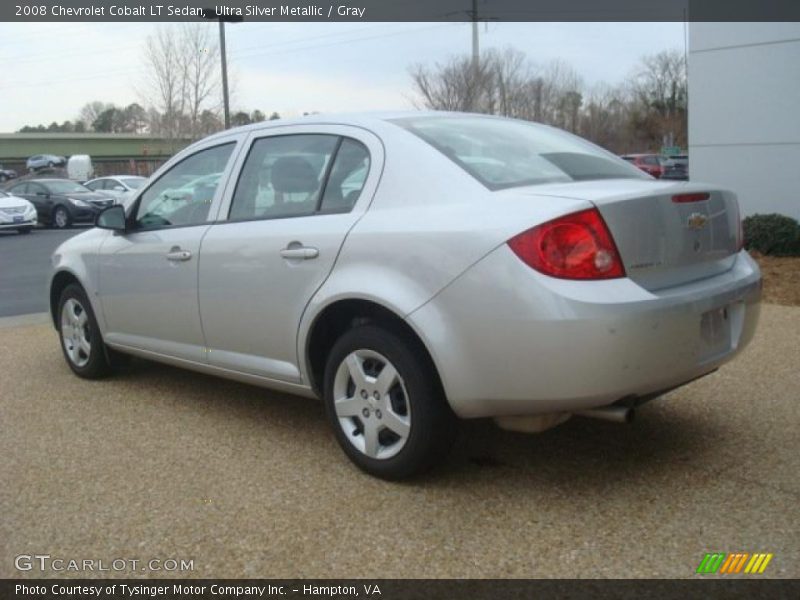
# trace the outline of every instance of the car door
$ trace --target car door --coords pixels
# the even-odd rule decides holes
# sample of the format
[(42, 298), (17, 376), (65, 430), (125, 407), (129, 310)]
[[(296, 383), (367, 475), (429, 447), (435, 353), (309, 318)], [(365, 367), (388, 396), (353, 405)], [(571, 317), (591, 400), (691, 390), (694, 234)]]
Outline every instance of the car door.
[(217, 221), (202, 242), (199, 281), (199, 302), (210, 363), (221, 368), (291, 383), (301, 382), (297, 349), (297, 331), (304, 308), (331, 271), (345, 236), (363, 213), (375, 191), (383, 164), (382, 146), (377, 137), (360, 129), (342, 126), (302, 127), (271, 129), (269, 134), (253, 134), (247, 153), (242, 152), (236, 185), (231, 184)]
[(54, 205), (54, 201), (48, 189), (42, 184), (34, 181), (30, 181), (27, 186), (26, 193), (24, 197), (30, 201), (35, 206), (39, 219), (45, 222), (50, 222)]
[[(128, 231), (123, 234), (110, 234), (101, 245), (98, 270), (98, 289), (106, 327), (105, 339), (109, 344), (142, 350), (190, 361), (204, 361), (204, 344), (197, 299), (197, 278), (200, 243), (212, 220), (221, 197), (221, 182), (226, 181), (240, 135), (228, 138), (180, 156), (138, 196), (128, 214)], [(210, 173), (219, 173), (215, 184), (192, 190), (180, 203), (171, 201), (170, 192), (188, 179), (195, 179)]]

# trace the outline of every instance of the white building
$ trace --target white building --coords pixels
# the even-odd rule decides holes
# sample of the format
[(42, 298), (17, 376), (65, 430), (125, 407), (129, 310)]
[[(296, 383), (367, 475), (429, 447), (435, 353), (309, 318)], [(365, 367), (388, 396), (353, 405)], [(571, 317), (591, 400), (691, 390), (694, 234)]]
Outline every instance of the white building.
[(689, 135), (690, 175), (692, 180), (718, 184), (738, 193), (743, 214), (766, 213), (781, 213), (800, 220), (800, 23), (690, 23), (689, 30)]

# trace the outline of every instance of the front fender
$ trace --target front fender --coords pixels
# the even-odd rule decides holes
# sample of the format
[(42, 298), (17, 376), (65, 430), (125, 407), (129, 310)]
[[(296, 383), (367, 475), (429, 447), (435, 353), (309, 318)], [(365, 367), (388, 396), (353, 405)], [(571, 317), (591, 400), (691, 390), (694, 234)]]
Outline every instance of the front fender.
[(47, 282), (48, 305), (55, 325), (57, 328), (55, 310), (58, 300), (56, 290), (63, 286), (66, 276), (76, 280), (84, 289), (91, 304), (102, 334), (106, 332), (106, 324), (98, 292), (97, 278), (98, 270), (98, 255), (101, 245), (110, 232), (97, 229), (92, 229), (71, 238), (60, 245), (51, 256), (51, 272)]

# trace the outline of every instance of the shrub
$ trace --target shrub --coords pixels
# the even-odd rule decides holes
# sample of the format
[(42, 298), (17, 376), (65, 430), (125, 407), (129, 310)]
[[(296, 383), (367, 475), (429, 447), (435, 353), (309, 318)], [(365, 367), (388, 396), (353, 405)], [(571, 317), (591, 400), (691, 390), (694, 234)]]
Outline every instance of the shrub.
[(755, 250), (765, 255), (784, 256), (800, 256), (800, 224), (795, 219), (779, 214), (756, 214), (743, 219), (743, 227), (745, 246), (748, 250)]

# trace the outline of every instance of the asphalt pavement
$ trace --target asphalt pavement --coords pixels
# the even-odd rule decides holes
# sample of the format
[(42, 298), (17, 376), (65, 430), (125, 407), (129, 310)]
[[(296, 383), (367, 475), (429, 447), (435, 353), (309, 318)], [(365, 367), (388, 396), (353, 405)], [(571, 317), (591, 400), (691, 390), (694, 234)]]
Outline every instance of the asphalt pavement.
[(766, 305), (754, 343), (732, 364), (643, 408), (631, 426), (577, 418), (538, 436), (503, 432), (487, 421), (465, 422), (458, 443), (442, 467), (419, 480), (400, 484), (374, 480), (355, 469), (340, 451), (327, 424), (320, 403), (142, 361), (103, 382), (89, 382), (73, 376), (64, 362), (53, 327), (26, 319), (0, 320), (0, 456), (0, 577), (98, 576), (92, 573), (16, 571), (13, 559), (22, 554), (42, 553), (68, 560), (193, 560), (192, 572), (141, 572), (141, 565), (102, 575), (221, 577), (333, 577), (338, 578), (461, 577), (693, 577), (706, 552), (774, 553), (763, 577), (800, 577), (800, 438), (797, 431), (800, 406), (800, 308)]
[(47, 283), (50, 270), (50, 258), (54, 250), (64, 241), (86, 229), (86, 227), (63, 230), (54, 230), (38, 228), (27, 235), (21, 235), (14, 231), (0, 231), (0, 317), (41, 312), (48, 310)]

